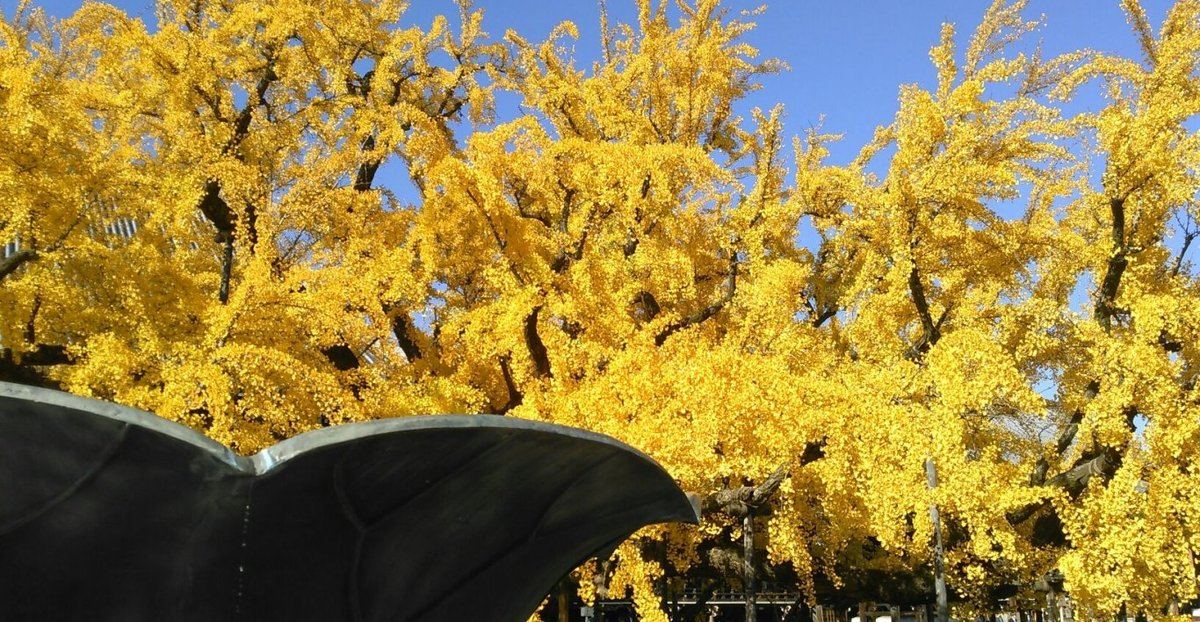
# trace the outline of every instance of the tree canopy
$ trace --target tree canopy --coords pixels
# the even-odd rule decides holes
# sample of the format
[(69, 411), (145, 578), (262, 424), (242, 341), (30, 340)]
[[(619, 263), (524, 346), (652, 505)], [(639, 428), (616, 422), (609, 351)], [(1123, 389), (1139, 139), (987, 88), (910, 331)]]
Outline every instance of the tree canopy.
[[(789, 569), (805, 589), (842, 584), (856, 571), (926, 568), (932, 555), (931, 503), (945, 520), (948, 579), (961, 595), (982, 600), (1000, 584), (1027, 584), (1057, 568), (1078, 605), (1100, 617), (1125, 607), (1155, 616), (1169, 603), (1196, 598), (1200, 526), (1200, 276), (1187, 255), (1200, 219), (1200, 1), (1180, 0), (1156, 28), (1136, 0), (1122, 1), (1142, 56), (1124, 59), (1087, 50), (1049, 59), (1025, 44), (1038, 23), (1023, 16), (1024, 1), (995, 0), (963, 48), (951, 24), (931, 50), (937, 88), (902, 85), (896, 117), (846, 166), (826, 163), (831, 135), (816, 129), (788, 142), (781, 107), (739, 115), (739, 105), (779, 63), (756, 57), (751, 16), (733, 16), (715, 0), (639, 3), (633, 24), (602, 23), (602, 59), (582, 68), (571, 55), (575, 26), (564, 22), (544, 43), (486, 33), (484, 14), (464, 3), (458, 15), (414, 25), (400, 0), (160, 0), (153, 27), (99, 2), (57, 21), (26, 4), (0, 22), (0, 229), (0, 377), (116, 401), (178, 420), (246, 454), (309, 429), (371, 418), (434, 413), (495, 413), (578, 426), (620, 438), (659, 460), (685, 488), (708, 496), (703, 527), (650, 529), (622, 546), (601, 585), (631, 592), (643, 615), (655, 620), (664, 575), (732, 572), (728, 544), (740, 540), (742, 515), (755, 506), (769, 535), (767, 565)], [(1080, 88), (1102, 88), (1103, 105), (1079, 111)], [(377, 183), (380, 170), (407, 176), (404, 194)], [(939, 486), (926, 484), (926, 461), (936, 466)]]

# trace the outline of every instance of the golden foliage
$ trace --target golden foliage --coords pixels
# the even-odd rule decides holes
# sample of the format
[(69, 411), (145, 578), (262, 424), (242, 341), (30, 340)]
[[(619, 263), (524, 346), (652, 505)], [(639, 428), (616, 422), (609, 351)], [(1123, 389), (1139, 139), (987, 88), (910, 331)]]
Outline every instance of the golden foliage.
[[(965, 595), (1061, 569), (1073, 598), (1096, 613), (1127, 606), (1154, 615), (1166, 602), (1197, 596), (1196, 556), (1200, 549), (1200, 392), (1200, 281), (1184, 256), (1198, 220), (1200, 1), (1180, 0), (1156, 34), (1136, 0), (1122, 2), (1143, 52), (1141, 60), (1081, 52), (1049, 60), (1016, 47), (1037, 24), (1022, 17), (1024, 2), (995, 1), (963, 52), (949, 24), (931, 52), (937, 87), (901, 86), (898, 113), (848, 166), (826, 164), (831, 136), (814, 130), (797, 141), (790, 175), (780, 108), (738, 116), (739, 104), (779, 62), (757, 60), (748, 18), (731, 18), (716, 0), (660, 4), (639, 0), (636, 24), (603, 25), (603, 59), (579, 69), (566, 43), (578, 30), (565, 22), (543, 43), (486, 34), (480, 10), (411, 26), (400, 0), (242, 0), (235, 2), (160, 2), (155, 29), (104, 4), (89, 3), (60, 23), (24, 6), (0, 25), (0, 239), (20, 244), (0, 265), (0, 372), (157, 412), (248, 453), (315, 427), (369, 418), (443, 412), (495, 412), (583, 427), (620, 438), (660, 460), (685, 488), (707, 494), (763, 479), (782, 465), (791, 474), (771, 500), (768, 553), (772, 564), (790, 563), (809, 590), (815, 573), (839, 584), (845, 561), (913, 569), (929, 564), (932, 502), (951, 525), (950, 580)], [(665, 574), (703, 563), (704, 543), (739, 534), (738, 522), (717, 512), (697, 530), (654, 529), (622, 546), (610, 589), (629, 589), (645, 616), (658, 615), (655, 586)], [(1094, 81), (1111, 96), (1103, 108), (1068, 117), (1060, 104)], [(1050, 515), (1060, 520), (1066, 539), (1048, 541), (1034, 525)], [(519, 98), (521, 115), (497, 119), (498, 97)], [(937, 464), (939, 487), (925, 484), (925, 460)], [(886, 554), (869, 559), (856, 554), (869, 539)], [(666, 541), (663, 557), (642, 555), (652, 540)], [(802, 225), (817, 232), (812, 243), (797, 237)]]

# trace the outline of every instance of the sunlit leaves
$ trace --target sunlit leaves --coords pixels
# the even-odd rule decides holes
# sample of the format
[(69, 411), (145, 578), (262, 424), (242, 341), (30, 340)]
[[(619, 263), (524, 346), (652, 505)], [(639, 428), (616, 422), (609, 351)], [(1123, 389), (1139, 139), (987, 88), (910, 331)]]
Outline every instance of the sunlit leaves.
[[(638, 2), (635, 24), (603, 24), (601, 59), (586, 68), (572, 54), (577, 27), (565, 22), (545, 42), (487, 35), (485, 15), (470, 8), (417, 25), (400, 2), (254, 0), (242, 2), (162, 2), (154, 28), (98, 3), (57, 24), (26, 8), (0, 25), (0, 240), (13, 248), (0, 269), (0, 367), (4, 373), (152, 410), (248, 453), (311, 428), (376, 417), (445, 412), (495, 412), (579, 426), (615, 436), (659, 459), (684, 488), (705, 495), (789, 473), (770, 501), (768, 563), (794, 568), (807, 590), (815, 572), (837, 586), (864, 569), (919, 573), (930, 563), (930, 503), (946, 520), (950, 580), (962, 595), (982, 599), (997, 583), (1033, 581), (1055, 567), (1064, 572), (1075, 602), (1107, 615), (1122, 603), (1152, 615), (1170, 600), (1195, 597), (1194, 555), (1200, 550), (1197, 391), (1200, 316), (1195, 269), (1174, 234), (1190, 235), (1197, 216), (1200, 2), (1179, 1), (1157, 33), (1136, 1), (1123, 4), (1143, 53), (1137, 60), (1079, 51), (1049, 60), (1030, 47), (1023, 2), (994, 2), (967, 43), (947, 24), (930, 52), (937, 84), (900, 86), (897, 114), (845, 167), (827, 162), (834, 135), (813, 127), (787, 150), (784, 110), (746, 110), (745, 97), (782, 64), (757, 57), (750, 16), (734, 17), (717, 2)], [(717, 511), (696, 530), (652, 528), (618, 550), (610, 590), (630, 589), (643, 615), (654, 615), (656, 581), (714, 563), (708, 554), (741, 534), (740, 518)], [(1062, 102), (1096, 83), (1110, 97), (1103, 106), (1069, 117)], [(499, 94), (521, 101), (515, 114), (496, 115)], [(928, 488), (925, 460), (936, 463), (940, 485)], [(1065, 539), (1038, 526), (1060, 518)]]

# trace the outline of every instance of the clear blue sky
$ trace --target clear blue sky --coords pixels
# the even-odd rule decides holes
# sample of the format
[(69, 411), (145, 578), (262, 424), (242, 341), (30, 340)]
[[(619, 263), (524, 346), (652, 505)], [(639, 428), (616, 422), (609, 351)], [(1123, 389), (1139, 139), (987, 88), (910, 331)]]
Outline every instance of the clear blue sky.
[[(767, 56), (782, 59), (792, 67), (788, 73), (769, 77), (747, 106), (769, 107), (778, 102), (786, 105), (788, 134), (798, 134), (825, 114), (825, 131), (846, 134), (845, 142), (834, 148), (833, 163), (845, 163), (871, 135), (875, 126), (890, 121), (895, 112), (898, 86), (905, 83), (931, 84), (934, 75), (927, 52), (937, 40), (942, 22), (956, 22), (961, 41), (967, 39), (990, 2), (982, 0), (775, 0), (758, 20), (760, 26), (747, 39)], [(1032, 45), (1040, 38), (1047, 56), (1084, 47), (1136, 56), (1137, 46), (1116, 0), (1031, 0), (1027, 16), (1046, 15), (1046, 26), (1029, 40)], [(598, 0), (566, 0), (556, 3), (521, 0), (478, 0), (477, 5), (486, 11), (485, 27), (496, 38), (512, 27), (531, 40), (542, 40), (559, 20), (570, 19), (578, 25), (581, 35), (575, 49), (583, 67), (599, 53)], [(432, 14), (456, 11), (451, 0), (415, 0), (408, 16), (417, 24), (428, 24)], [(113, 4), (152, 23), (154, 17), (152, 0), (119, 0)], [(54, 16), (67, 16), (79, 7), (79, 0), (34, 0)], [(632, 20), (634, 0), (607, 0), (612, 20)], [(1171, 3), (1167, 0), (1142, 0), (1153, 24), (1157, 28)], [(760, 0), (727, 0), (726, 5), (734, 12), (759, 6)], [(10, 16), (18, 0), (0, 0), (0, 9)]]

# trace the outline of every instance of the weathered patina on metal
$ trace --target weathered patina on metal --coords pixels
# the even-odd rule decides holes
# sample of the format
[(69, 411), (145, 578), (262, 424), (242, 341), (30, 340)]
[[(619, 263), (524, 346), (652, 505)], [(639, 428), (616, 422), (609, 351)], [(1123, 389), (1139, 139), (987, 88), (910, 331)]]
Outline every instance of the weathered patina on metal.
[(303, 434), (246, 458), (192, 430), (142, 411), (42, 389), (0, 383), (0, 620), (108, 621), (292, 621), (363, 622), (489, 620), (509, 622), (523, 621), (558, 580), (573, 567), (647, 524), (698, 519), (693, 505), (663, 469), (645, 455), (610, 438), (576, 429), (496, 416), (403, 417), (334, 427)]

